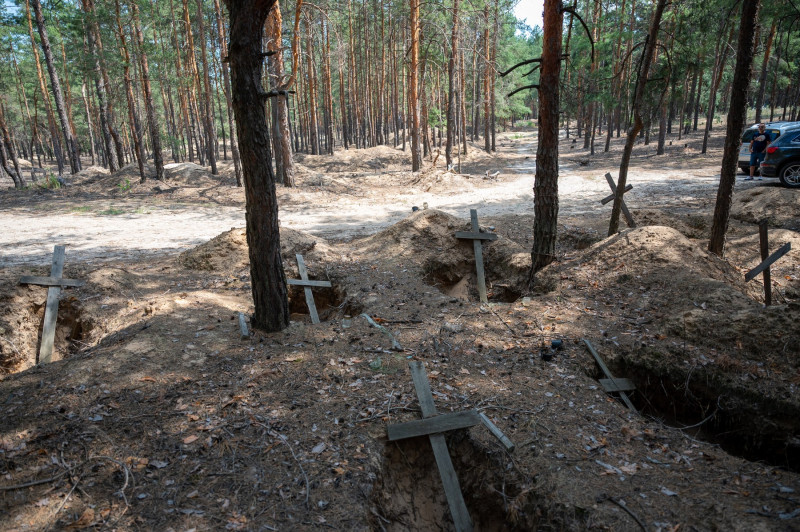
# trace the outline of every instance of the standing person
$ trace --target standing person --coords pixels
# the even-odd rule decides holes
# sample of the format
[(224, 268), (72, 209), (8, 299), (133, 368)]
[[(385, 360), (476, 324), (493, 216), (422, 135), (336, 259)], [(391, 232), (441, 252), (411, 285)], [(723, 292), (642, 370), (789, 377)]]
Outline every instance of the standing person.
[[(753, 180), (755, 171), (756, 169), (765, 158), (767, 148), (771, 141), (770, 135), (766, 132), (764, 124), (758, 124), (758, 131), (754, 136), (749, 145), (750, 157), (750, 176), (744, 179), (747, 180)], [(763, 180), (759, 173), (758, 180)]]

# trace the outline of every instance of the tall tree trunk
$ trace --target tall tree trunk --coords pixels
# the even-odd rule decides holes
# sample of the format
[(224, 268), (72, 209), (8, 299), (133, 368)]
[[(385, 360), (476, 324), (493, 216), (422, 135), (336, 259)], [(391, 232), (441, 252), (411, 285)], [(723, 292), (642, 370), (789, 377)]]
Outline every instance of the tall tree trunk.
[(95, 145), (95, 141), (89, 105), (87, 94), (86, 82), (84, 81), (81, 86), (81, 92), (85, 110), (88, 133), (90, 142), (91, 164), (95, 166), (97, 157)]
[(757, 93), (755, 105), (756, 111), (755, 122), (760, 124), (767, 77), (768, 66), (777, 25), (777, 17), (773, 22), (766, 42), (762, 64), (761, 72), (757, 86)]
[(129, 122), (134, 144), (134, 150), (140, 173), (140, 182), (146, 181), (145, 164), (145, 159), (142, 144), (142, 138), (141, 127), (134, 106), (134, 97), (130, 72), (130, 65), (131, 61), (123, 28), (121, 21), (121, 9), (119, 0), (115, 0), (115, 9), (118, 37), (122, 56), (124, 73), (123, 80), (125, 87), (128, 106)]
[[(131, 2), (132, 16), (132, 20), (139, 49), (139, 59), (142, 78), (141, 83), (145, 101), (145, 107), (150, 137), (157, 180), (162, 181), (164, 178), (164, 173), (162, 151), (160, 137), (159, 124), (155, 112), (151, 87), (148, 61), (144, 46), (144, 40), (138, 13), (138, 7), (135, 1)], [(141, 181), (144, 182), (144, 176)]]
[[(271, 100), (271, 106), (273, 110), (273, 155), (275, 159), (276, 173), (276, 179), (286, 187), (295, 187), (294, 168), (291, 147), (291, 139), (288, 118), (288, 104), (287, 95), (280, 94)], [(282, 42), (282, 20), (279, 3), (276, 1), (268, 16), (266, 24), (266, 32), (268, 39), (267, 52), (273, 54), (268, 57), (268, 67), (275, 81), (275, 86), (280, 87), (284, 81)]]
[(47, 30), (45, 26), (42, 11), (40, 0), (30, 0), (41, 41), (41, 46), (45, 56), (45, 60), (51, 83), (52, 92), (60, 122), (72, 174), (77, 174), (81, 169), (81, 165), (76, 141), (71, 129), (65, 106), (63, 93), (54, 60)]
[(536, 158), (536, 170), (534, 182), (534, 217), (532, 257), (532, 266), (529, 278), (529, 286), (533, 285), (535, 273), (555, 260), (555, 248), (557, 237), (557, 223), (559, 206), (558, 191), (558, 139), (560, 96), (560, 78), (563, 18), (563, 0), (544, 0), (543, 35), (543, 52), (540, 65), (539, 92), (540, 105), (538, 143)]
[(206, 144), (207, 153), (212, 175), (218, 175), (216, 163), (216, 135), (213, 116), (213, 102), (210, 84), (206, 40), (204, 25), (203, 0), (197, 0), (197, 12), (198, 26), (201, 48), (201, 56), (204, 96), (204, 113)]
[(752, 65), (754, 53), (754, 40), (758, 19), (760, 0), (742, 1), (742, 10), (735, 68), (727, 127), (727, 131), (719, 185), (708, 250), (720, 256), (723, 255), (738, 162), (740, 141), (746, 118), (748, 84), (752, 73)]
[(420, 24), (419, 20), (420, 10), (420, 0), (410, 0), (410, 37), (411, 41), (410, 50), (410, 57), (409, 104), (412, 116), (411, 139), (412, 171), (420, 171), (422, 168), (422, 153), (420, 140), (420, 110), (418, 73), (419, 67), (419, 40)]
[(230, 18), (230, 42), (229, 59), (231, 68), (233, 105), (235, 114), (245, 185), (247, 231), (252, 289), (255, 311), (252, 322), (254, 327), (273, 332), (286, 328), (289, 323), (288, 295), (280, 251), (280, 240), (276, 191), (271, 165), (262, 163), (268, 158), (267, 148), (270, 133), (263, 110), (261, 79), (263, 59), (261, 45), (262, 30), (269, 11), (276, 0), (226, 0)]
[(452, 32), (451, 33), (451, 52), (448, 65), (447, 135), (445, 152), (447, 169), (451, 168), (453, 164), (452, 152), (456, 127), (456, 104), (455, 100), (456, 90), (456, 63), (458, 56), (458, 34), (459, 0), (453, 0)]
[[(6, 122), (2, 99), (0, 99), (0, 165), (3, 169), (12, 179), (16, 188), (20, 189), (24, 188), (25, 184), (24, 178), (20, 169), (18, 159), (12, 142), (9, 133)], [(13, 162), (13, 169), (8, 163), (6, 149)]]
[(51, 103), (48, 94), (37, 45), (33, 31), (33, 22), (29, 2), (26, 0), (26, 13), (34, 60), (36, 66), (40, 92), (44, 101), (45, 108), (48, 121), (48, 127), (58, 168), (59, 175), (64, 174), (64, 164), (61, 146), (61, 142), (58, 135)]
[[(226, 100), (228, 121), (230, 136), (231, 150), (235, 173), (236, 185), (242, 187), (242, 179), (241, 160), (238, 148), (238, 140), (235, 136), (231, 95), (231, 88), (228, 63), (227, 62), (228, 53), (227, 46), (227, 41), (224, 34), (224, 24), (219, 2), (219, 0), (214, 0), (220, 50), (221, 57), (225, 58), (221, 65), (223, 80), (223, 86)], [(288, 123), (287, 119), (286, 138), (287, 147), (289, 143)], [(278, 5), (276, 0), (275, 6)]]
[(634, 121), (628, 132), (621, 162), (617, 186), (608, 233), (610, 237), (618, 232), (619, 224), (619, 219), (624, 191), (627, 181), (627, 174), (633, 147), (636, 138), (643, 126), (643, 122), (641, 114), (641, 108), (648, 77), (656, 48), (661, 18), (666, 4), (666, 0), (657, 0), (648, 34), (645, 43), (633, 97), (632, 108)]
[(721, 80), (728, 54), (729, 47), (728, 43), (733, 39), (735, 29), (731, 28), (730, 35), (727, 41), (721, 42), (721, 49), (718, 53), (717, 62), (714, 73), (711, 78), (706, 123), (701, 153), (706, 154), (708, 138), (713, 125), (713, 119), (715, 114), (716, 102), (716, 94)]
[(491, 124), (491, 102), (490, 89), (491, 85), (490, 78), (491, 74), (489, 28), (489, 8), (488, 3), (484, 8), (483, 57), (483, 97), (484, 119), (484, 148), (487, 153), (491, 153), (491, 134), (490, 130)]

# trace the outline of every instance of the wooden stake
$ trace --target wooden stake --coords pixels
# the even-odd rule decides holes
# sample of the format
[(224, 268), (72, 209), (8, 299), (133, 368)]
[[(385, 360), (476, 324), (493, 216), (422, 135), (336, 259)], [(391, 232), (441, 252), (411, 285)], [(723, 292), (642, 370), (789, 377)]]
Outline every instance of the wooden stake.
[(483, 303), (488, 303), (486, 288), (484, 267), (482, 253), (482, 240), (496, 240), (498, 236), (492, 233), (481, 233), (478, 221), (477, 209), (470, 209), (471, 225), (471, 232), (456, 232), (455, 237), (459, 239), (469, 239), (473, 240), (474, 253), (476, 266), (477, 284), (480, 300)]

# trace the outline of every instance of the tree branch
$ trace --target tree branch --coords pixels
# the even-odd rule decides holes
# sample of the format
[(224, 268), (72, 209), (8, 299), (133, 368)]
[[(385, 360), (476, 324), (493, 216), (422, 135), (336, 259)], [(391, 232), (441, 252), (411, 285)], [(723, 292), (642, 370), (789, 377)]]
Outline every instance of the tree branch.
[(523, 61), (514, 65), (504, 72), (500, 72), (500, 76), (503, 77), (520, 67), (533, 63), (541, 63), (541, 58), (536, 58)]
[(539, 85), (537, 84), (532, 84), (526, 86), (520, 87), (516, 89), (507, 95), (509, 98), (515, 94), (523, 90), (530, 89), (539, 89)]
[(585, 30), (588, 38), (591, 45), (591, 60), (594, 64), (594, 58), (595, 54), (594, 49), (594, 41), (590, 31), (588, 27), (581, 17), (576, 11), (575, 5), (570, 7), (562, 8), (562, 12), (569, 13), (579, 20), (579, 21)]

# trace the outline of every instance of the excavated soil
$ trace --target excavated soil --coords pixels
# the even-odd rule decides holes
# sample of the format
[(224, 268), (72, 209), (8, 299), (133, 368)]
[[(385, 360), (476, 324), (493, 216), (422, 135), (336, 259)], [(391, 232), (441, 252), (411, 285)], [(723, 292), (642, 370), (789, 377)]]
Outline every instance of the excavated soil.
[[(249, 269), (241, 190), (232, 186), (232, 167), (223, 162), (220, 178), (189, 162), (171, 167), (169, 181), (139, 183), (135, 166), (113, 175), (91, 167), (61, 188), (0, 192), (0, 222), (19, 229), (0, 244), (0, 358), (5, 374), (0, 382), (0, 517), (6, 529), (232, 530), (311, 529), (372, 530), (453, 529), (437, 468), (426, 437), (389, 443), (385, 426), (421, 417), (407, 362), (424, 360), (438, 412), (482, 411), (517, 445), (510, 454), (481, 426), (449, 433), (446, 439), (476, 530), (791, 530), (800, 527), (800, 402), (798, 398), (800, 338), (800, 236), (797, 231), (797, 193), (769, 181), (737, 185), (724, 260), (707, 252), (721, 139), (706, 157), (697, 153), (698, 138), (659, 159), (648, 146), (637, 146), (626, 197), (639, 227), (605, 238), (609, 207), (599, 206), (620, 147), (592, 158), (568, 142), (563, 145), (558, 260), (537, 274), (532, 292), (526, 287), (531, 243), (531, 134), (502, 134), (496, 156), (471, 151), (458, 175), (434, 168), (412, 175), (406, 154), (389, 147), (298, 157), (298, 189), (280, 189), (282, 258), (288, 279), (299, 277), (295, 255), (302, 253), (311, 279), (331, 281), (332, 288), (313, 289), (322, 324), (311, 325), (302, 289), (290, 289), (291, 326), (283, 332), (240, 334), (238, 315), (253, 313)], [(52, 245), (68, 240), (65, 277), (86, 280), (84, 287), (63, 290), (56, 336), (56, 363), (35, 366), (46, 287), (17, 285), (21, 275), (47, 275)], [(789, 241), (794, 249), (772, 267), (774, 306), (765, 307), (760, 279), (745, 283), (743, 274), (760, 262), (757, 221), (768, 218), (771, 250)], [(499, 235), (483, 247), (490, 304), (478, 303), (472, 243), (456, 240), (453, 233), (469, 229), (468, 208), (478, 208), (482, 230)], [(617, 376), (633, 380), (635, 413), (600, 388), (600, 372), (582, 340), (589, 340)]]

